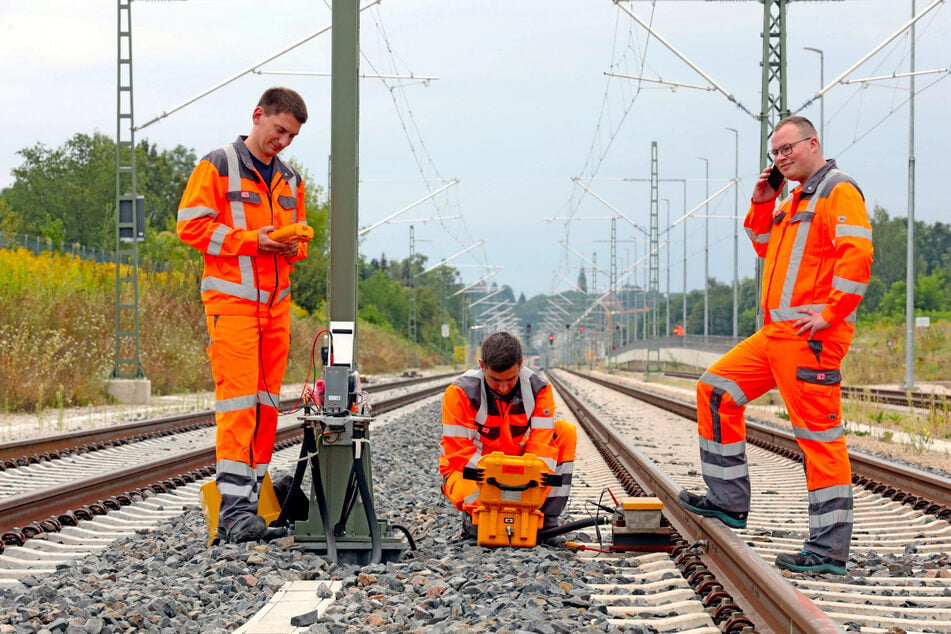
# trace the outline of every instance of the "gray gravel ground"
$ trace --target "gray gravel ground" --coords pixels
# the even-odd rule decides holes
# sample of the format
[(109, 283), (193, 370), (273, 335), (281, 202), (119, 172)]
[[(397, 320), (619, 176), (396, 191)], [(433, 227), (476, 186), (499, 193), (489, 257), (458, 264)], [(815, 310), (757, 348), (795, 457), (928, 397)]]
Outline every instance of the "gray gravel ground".
[(28, 580), (25, 590), (0, 590), (0, 633), (157, 631), (164, 632), (224, 632), (236, 629), (259, 610), (286, 581), (306, 579), (343, 581), (343, 587), (325, 616), (311, 625), (309, 631), (532, 632), (620, 631), (609, 623), (606, 612), (590, 604), (591, 584), (618, 581), (637, 567), (635, 559), (580, 559), (564, 549), (486, 549), (460, 537), (460, 518), (439, 492), (438, 462), (440, 429), (438, 402), (394, 421), (372, 436), (374, 490), (380, 515), (411, 530), (418, 550), (406, 552), (398, 563), (360, 566), (331, 564), (318, 556), (298, 550), (290, 537), (267, 544), (232, 544), (206, 548), (204, 522), (197, 507), (190, 508), (179, 518), (151, 531), (119, 541), (102, 553), (64, 567), (55, 574)]

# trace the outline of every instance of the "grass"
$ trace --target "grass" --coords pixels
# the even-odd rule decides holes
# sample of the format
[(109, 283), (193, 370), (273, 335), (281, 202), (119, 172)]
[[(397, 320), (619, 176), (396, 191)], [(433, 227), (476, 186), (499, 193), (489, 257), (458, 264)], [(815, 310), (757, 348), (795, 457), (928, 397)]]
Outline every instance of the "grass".
[[(906, 359), (905, 330), (903, 324), (863, 324), (858, 327), (849, 353), (843, 362), (843, 374), (845, 382), (850, 385), (902, 385), (905, 379)], [(951, 381), (951, 321), (936, 321), (926, 328), (915, 328), (914, 375), (916, 381)]]
[[(40, 412), (49, 426), (62, 426), (63, 408), (109, 402), (104, 383), (113, 369), (115, 357), (115, 265), (88, 262), (71, 255), (45, 252), (37, 256), (23, 249), (11, 250), (0, 249), (0, 390), (3, 412)], [(200, 392), (214, 390), (206, 349), (208, 337), (202, 305), (198, 294), (200, 271), (197, 267), (168, 273), (140, 274), (140, 357), (144, 374), (150, 379), (153, 395)], [(359, 371), (366, 373), (396, 372), (407, 368), (408, 349), (404, 340), (375, 326), (359, 323)], [(303, 382), (310, 366), (311, 344), (316, 334), (328, 324), (323, 315), (310, 315), (295, 306), (291, 322), (291, 350), (285, 382)], [(434, 367), (437, 355), (420, 348), (417, 353), (420, 368)]]

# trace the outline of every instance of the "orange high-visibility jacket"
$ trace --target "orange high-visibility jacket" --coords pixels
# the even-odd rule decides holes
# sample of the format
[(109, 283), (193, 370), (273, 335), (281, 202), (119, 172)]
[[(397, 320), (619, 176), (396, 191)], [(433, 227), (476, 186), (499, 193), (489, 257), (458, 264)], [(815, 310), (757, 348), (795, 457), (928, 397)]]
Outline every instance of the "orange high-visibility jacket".
[(270, 187), (265, 184), (256, 171), (242, 135), (238, 140), (203, 157), (189, 179), (179, 207), (176, 231), (181, 239), (204, 253), (204, 270), (201, 291), (207, 314), (256, 314), (260, 306), (289, 308), (290, 276), (295, 261), (306, 257), (306, 243), (299, 243), (297, 256), (258, 255), (257, 229), (270, 225), (279, 228), (294, 223), (306, 223), (304, 200), (304, 185), (299, 174), (275, 156)]
[(746, 217), (744, 225), (758, 255), (765, 259), (762, 283), (762, 302), (765, 326), (771, 336), (801, 339), (792, 323), (803, 316), (797, 309), (810, 308), (819, 311), (830, 327), (816, 332), (815, 339), (850, 341), (854, 331), (855, 313), (870, 279), (870, 270), (873, 254), (872, 233), (862, 192), (852, 179), (837, 169), (834, 160), (828, 160), (826, 165), (799, 187), (775, 210), (773, 202), (752, 205)]
[[(519, 380), (509, 403), (487, 395), (482, 371), (478, 369), (468, 371), (447, 388), (443, 400), (443, 454), (440, 458), (439, 470), (443, 478), (445, 492), (451, 476), (458, 479), (466, 467), (475, 468), (482, 457), (496, 451), (515, 456), (531, 453), (542, 459), (552, 473), (556, 472), (559, 451), (554, 438), (554, 400), (550, 383), (524, 366), (520, 371)], [(453, 500), (461, 509), (462, 500)]]

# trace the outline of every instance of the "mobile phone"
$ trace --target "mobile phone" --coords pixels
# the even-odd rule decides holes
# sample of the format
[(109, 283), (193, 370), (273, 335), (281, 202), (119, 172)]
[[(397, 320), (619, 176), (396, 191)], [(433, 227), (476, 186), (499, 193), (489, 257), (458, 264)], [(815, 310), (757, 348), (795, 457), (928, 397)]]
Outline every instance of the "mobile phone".
[(785, 179), (783, 175), (777, 166), (773, 164), (772, 168), (767, 178), (767, 182), (775, 191), (779, 192), (781, 189)]

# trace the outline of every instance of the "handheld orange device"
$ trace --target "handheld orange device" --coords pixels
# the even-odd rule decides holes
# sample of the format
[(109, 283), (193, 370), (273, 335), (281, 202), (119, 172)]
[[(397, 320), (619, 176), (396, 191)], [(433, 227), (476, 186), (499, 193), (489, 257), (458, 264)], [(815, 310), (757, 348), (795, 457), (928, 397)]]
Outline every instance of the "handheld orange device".
[(307, 242), (313, 238), (313, 228), (308, 225), (294, 223), (271, 232), (267, 235), (271, 240), (282, 242), (290, 242), (294, 241)]

